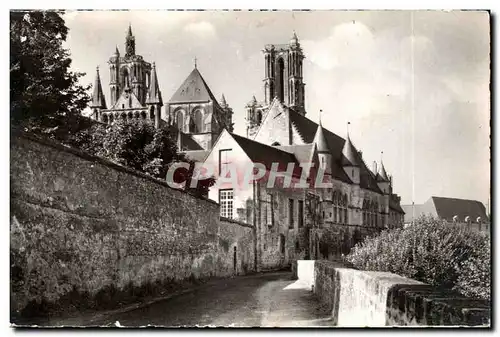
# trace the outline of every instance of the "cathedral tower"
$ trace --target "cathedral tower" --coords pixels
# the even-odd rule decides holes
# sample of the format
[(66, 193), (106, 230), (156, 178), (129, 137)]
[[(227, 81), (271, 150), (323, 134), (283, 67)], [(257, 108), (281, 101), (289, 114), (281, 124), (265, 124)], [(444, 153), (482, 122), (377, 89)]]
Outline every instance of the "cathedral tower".
[(266, 45), (264, 50), (265, 62), (265, 77), (264, 82), (265, 102), (268, 106), (275, 97), (287, 106), (295, 110), (305, 116), (305, 104), (303, 76), (302, 67), (304, 55), (298, 39), (294, 31), (293, 37), (288, 44), (272, 45)]
[(125, 43), (125, 54), (122, 58), (117, 47), (115, 52), (109, 61), (110, 73), (110, 81), (111, 103), (112, 107), (117, 102), (124, 91), (133, 93), (141, 105), (144, 105), (147, 97), (147, 91), (150, 84), (151, 74), (151, 64), (144, 61), (142, 56), (135, 54), (135, 37), (133, 36), (131, 26), (129, 25)]

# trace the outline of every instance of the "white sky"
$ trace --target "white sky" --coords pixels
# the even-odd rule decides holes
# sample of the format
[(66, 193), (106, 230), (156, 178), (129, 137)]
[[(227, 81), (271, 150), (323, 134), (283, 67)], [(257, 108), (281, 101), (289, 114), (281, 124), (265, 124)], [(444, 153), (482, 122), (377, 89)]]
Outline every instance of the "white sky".
[(264, 60), (261, 51), (265, 43), (287, 43), (295, 29), (305, 52), (304, 71), (307, 116), (317, 122), (319, 109), (323, 109), (323, 125), (345, 138), (347, 121), (351, 122), (350, 135), (370, 168), (373, 160), (380, 160), (380, 151), (384, 151), (384, 162), (388, 173), (393, 175), (395, 192), (402, 196), (402, 203), (424, 203), (431, 195), (475, 199), (486, 203), (490, 195), (489, 104), (489, 18), (487, 12), (397, 11), (222, 12), (114, 11), (93, 11), (89, 12), (70, 12), (65, 16), (70, 32), (67, 45), (72, 54), (74, 70), (88, 73), (81, 83), (93, 83), (96, 65), (100, 66), (104, 92), (109, 103), (109, 75), (107, 63), (117, 44), (123, 55), (126, 30), (130, 21), (136, 40), (136, 53), (144, 56), (147, 61), (156, 62), (160, 88), (166, 103), (192, 69), (194, 57), (198, 58), (198, 68), (218, 99), (223, 92), (234, 112), (235, 132), (245, 135), (244, 106), (254, 94), (259, 101), (263, 99)]

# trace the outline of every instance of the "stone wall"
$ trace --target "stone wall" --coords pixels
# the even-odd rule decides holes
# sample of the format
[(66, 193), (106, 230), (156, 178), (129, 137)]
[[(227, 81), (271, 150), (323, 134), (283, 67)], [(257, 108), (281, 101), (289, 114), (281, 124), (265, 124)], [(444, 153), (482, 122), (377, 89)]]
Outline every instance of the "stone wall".
[(219, 204), (169, 187), (165, 182), (58, 144), (26, 135), (14, 135), (11, 140), (11, 167), (10, 171), (11, 211), (11, 281), (11, 306), (13, 311), (20, 311), (30, 303), (56, 302), (68, 296), (78, 295), (90, 299), (100, 298), (106, 294), (127, 291), (138, 294), (137, 288), (153, 294), (156, 289), (175, 290), (177, 285), (207, 278), (234, 274), (232, 256), (229, 250), (234, 244), (238, 246), (238, 274), (252, 268), (252, 229), (219, 220)]
[[(451, 291), (439, 290), (423, 283), (386, 272), (362, 271), (343, 267), (340, 263), (319, 260), (314, 262), (313, 283), (313, 290), (318, 299), (331, 309), (334, 323), (338, 326), (354, 327), (405, 326), (455, 325), (473, 326), (480, 325), (485, 326), (489, 325), (490, 314), (489, 305), (486, 301), (467, 298)], [(310, 283), (311, 274), (310, 261), (298, 261), (296, 269), (299, 280)]]
[(219, 266), (219, 273), (225, 275), (233, 275), (231, 274), (241, 275), (255, 270), (255, 263), (254, 230), (252, 226), (245, 223), (225, 218), (221, 218), (219, 230), (219, 251), (218, 256), (221, 263)]

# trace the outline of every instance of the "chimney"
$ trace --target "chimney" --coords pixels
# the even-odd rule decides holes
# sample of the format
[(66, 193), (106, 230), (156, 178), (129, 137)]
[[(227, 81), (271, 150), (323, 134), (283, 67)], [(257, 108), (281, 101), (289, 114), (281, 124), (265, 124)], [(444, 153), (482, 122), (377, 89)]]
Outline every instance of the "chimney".
[(373, 170), (372, 170), (374, 174), (377, 174), (378, 170), (377, 172), (377, 165), (376, 161), (373, 161)]

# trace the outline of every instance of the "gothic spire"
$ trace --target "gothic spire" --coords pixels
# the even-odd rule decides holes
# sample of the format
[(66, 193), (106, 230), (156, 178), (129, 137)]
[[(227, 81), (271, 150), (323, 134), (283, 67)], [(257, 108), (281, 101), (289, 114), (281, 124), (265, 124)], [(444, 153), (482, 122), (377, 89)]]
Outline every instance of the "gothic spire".
[(151, 74), (151, 79), (146, 103), (157, 104), (163, 105), (162, 100), (161, 93), (159, 88), (157, 76), (155, 63), (153, 63)]
[(108, 108), (106, 106), (105, 97), (103, 93), (101, 83), (99, 71), (99, 67), (97, 67), (96, 70), (96, 75), (94, 84), (93, 91), (92, 99), (90, 107), (95, 108), (99, 108), (104, 109)]
[(126, 52), (125, 56), (127, 57), (134, 56), (135, 54), (135, 38), (132, 34), (131, 24), (129, 22), (128, 34), (127, 32), (126, 41), (126, 49), (125, 47)]

